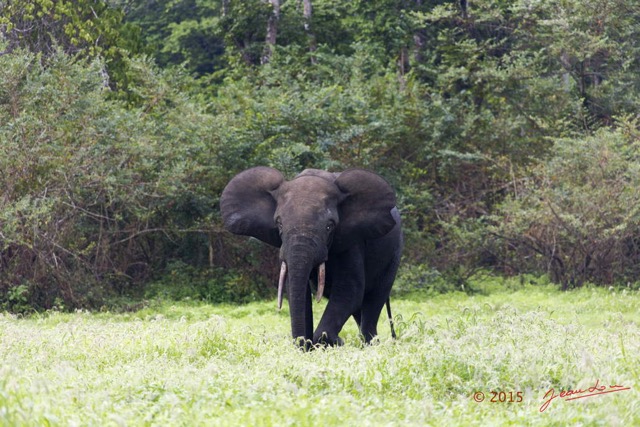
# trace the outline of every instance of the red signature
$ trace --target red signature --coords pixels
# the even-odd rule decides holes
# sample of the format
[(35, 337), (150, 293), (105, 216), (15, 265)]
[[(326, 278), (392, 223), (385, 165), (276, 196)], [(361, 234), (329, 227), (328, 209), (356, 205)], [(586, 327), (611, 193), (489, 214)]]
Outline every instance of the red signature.
[(571, 389), (567, 390), (561, 390), (559, 394), (556, 394), (554, 388), (549, 389), (543, 397), (544, 402), (540, 408), (540, 412), (544, 412), (549, 406), (553, 400), (559, 397), (567, 401), (604, 394), (618, 392), (631, 389), (621, 385), (611, 385), (607, 386), (603, 385), (599, 385), (599, 380), (596, 380), (595, 385), (584, 390), (580, 389), (574, 390)]

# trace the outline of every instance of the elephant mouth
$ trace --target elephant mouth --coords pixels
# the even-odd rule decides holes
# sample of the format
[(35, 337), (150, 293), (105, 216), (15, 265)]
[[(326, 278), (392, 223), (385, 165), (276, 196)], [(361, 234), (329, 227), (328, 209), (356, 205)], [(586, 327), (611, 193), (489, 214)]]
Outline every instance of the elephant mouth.
[[(277, 299), (278, 309), (281, 310), (282, 308), (283, 296), (284, 283), (286, 279), (287, 273), (287, 265), (284, 260), (281, 265), (278, 284), (278, 292)], [(316, 295), (316, 301), (320, 302), (324, 293), (326, 272), (325, 265), (323, 261), (318, 267), (318, 285)]]

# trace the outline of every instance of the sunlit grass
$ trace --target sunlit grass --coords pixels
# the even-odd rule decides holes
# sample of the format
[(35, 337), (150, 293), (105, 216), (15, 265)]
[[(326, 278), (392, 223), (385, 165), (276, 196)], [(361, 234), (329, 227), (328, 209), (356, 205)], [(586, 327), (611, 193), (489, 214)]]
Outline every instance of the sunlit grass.
[[(302, 353), (290, 344), (288, 311), (277, 312), (274, 301), (240, 306), (214, 306), (190, 302), (153, 304), (137, 313), (52, 313), (25, 318), (0, 314), (0, 425), (73, 425), (262, 425), (266, 426), (373, 425), (640, 425), (640, 306), (638, 293), (591, 289), (562, 293), (549, 286), (471, 296), (454, 294), (396, 299), (393, 304), (400, 339), (391, 341), (386, 317), (381, 315), (379, 343), (363, 348), (352, 320), (342, 332), (346, 346)], [(589, 388), (597, 381), (628, 386), (630, 390), (571, 401), (556, 399), (543, 414), (539, 411), (546, 390)], [(493, 392), (522, 392), (522, 402), (490, 402)], [(472, 399), (475, 392), (484, 392), (486, 400), (480, 404)], [(318, 317), (325, 304), (315, 307)]]

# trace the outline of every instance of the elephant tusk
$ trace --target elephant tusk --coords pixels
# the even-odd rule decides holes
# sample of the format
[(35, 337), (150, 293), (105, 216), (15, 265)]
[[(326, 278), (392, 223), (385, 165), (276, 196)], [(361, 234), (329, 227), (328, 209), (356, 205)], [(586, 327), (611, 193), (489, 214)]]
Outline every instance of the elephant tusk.
[(321, 301), (323, 295), (325, 284), (325, 263), (323, 262), (318, 268), (318, 286), (316, 296), (316, 301), (319, 302)]
[(283, 294), (284, 282), (286, 277), (287, 271), (287, 266), (285, 262), (283, 260), (281, 267), (279, 278), (278, 289), (278, 297), (277, 295), (278, 301), (278, 310), (282, 310)]

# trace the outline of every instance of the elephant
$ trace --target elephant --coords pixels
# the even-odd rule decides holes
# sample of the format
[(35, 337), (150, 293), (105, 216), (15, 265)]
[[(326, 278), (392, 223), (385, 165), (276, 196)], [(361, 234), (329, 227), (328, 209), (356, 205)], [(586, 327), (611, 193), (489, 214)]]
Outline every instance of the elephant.
[[(338, 335), (351, 315), (355, 319), (365, 343), (369, 344), (376, 335), (379, 316), (386, 302), (393, 339), (395, 337), (389, 299), (392, 286), (399, 266), (403, 243), (400, 214), (397, 208), (394, 190), (387, 181), (375, 173), (360, 169), (349, 169), (338, 174), (316, 169), (307, 169), (288, 182), (281, 172), (273, 168), (258, 166), (241, 172), (231, 179), (221, 194), (220, 208), (225, 228), (235, 234), (251, 236), (279, 248), (280, 274), (278, 284), (278, 308), (282, 306), (283, 286), (287, 289), (293, 340), (301, 347), (308, 349), (318, 345), (342, 345), (343, 341)], [(312, 290), (319, 302), (324, 294), (329, 300), (317, 328), (313, 331)]]

